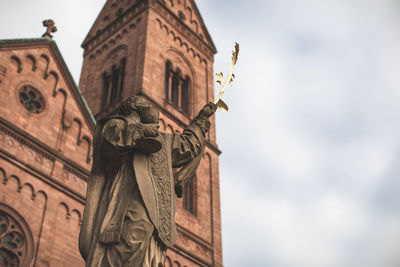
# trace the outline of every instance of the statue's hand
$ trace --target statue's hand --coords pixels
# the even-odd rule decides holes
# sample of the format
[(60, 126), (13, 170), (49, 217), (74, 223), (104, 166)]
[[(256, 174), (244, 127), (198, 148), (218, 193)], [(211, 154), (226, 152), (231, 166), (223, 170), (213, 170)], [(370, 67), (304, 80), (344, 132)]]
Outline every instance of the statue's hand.
[(159, 125), (154, 123), (155, 124), (141, 124), (143, 129), (144, 137), (157, 137), (159, 134), (159, 129), (158, 131)]
[(162, 144), (161, 143), (158, 139), (158, 135), (159, 137), (158, 124), (153, 123), (155, 124), (140, 124), (143, 130), (144, 135), (143, 139), (138, 141), (136, 147), (136, 149), (144, 153), (153, 153), (157, 152), (162, 148)]
[(141, 124), (139, 123), (130, 123), (127, 125), (126, 132), (128, 141), (130, 139), (132, 140), (132, 144), (134, 144), (138, 141), (142, 140), (145, 136), (144, 134), (144, 130)]
[(209, 102), (202, 108), (198, 115), (198, 118), (201, 119), (207, 119), (212, 116), (215, 112), (217, 108), (217, 107), (214, 103), (210, 102)]
[(134, 143), (141, 141), (146, 138), (157, 137), (159, 134), (158, 128), (158, 124), (150, 124), (134, 123), (130, 123), (127, 125), (127, 129), (128, 139), (131, 138)]

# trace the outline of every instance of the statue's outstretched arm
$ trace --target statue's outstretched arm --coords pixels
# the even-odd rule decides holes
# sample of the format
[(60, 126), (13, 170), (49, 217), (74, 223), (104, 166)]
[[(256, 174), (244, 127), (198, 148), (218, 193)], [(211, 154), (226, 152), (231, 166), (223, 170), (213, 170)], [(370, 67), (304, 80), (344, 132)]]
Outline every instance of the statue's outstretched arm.
[(174, 134), (172, 146), (172, 164), (174, 168), (182, 167), (191, 160), (203, 152), (204, 143), (206, 134), (210, 129), (210, 125), (209, 118), (214, 114), (216, 109), (216, 105), (210, 102), (202, 108), (198, 115), (194, 119), (186, 129), (180, 134)]
[(184, 184), (194, 175), (199, 164), (204, 150), (205, 136), (210, 128), (209, 118), (214, 114), (217, 107), (212, 103), (207, 103), (187, 128), (183, 132), (182, 134), (175, 134), (174, 136), (172, 148), (172, 164), (174, 168), (181, 168), (174, 174), (175, 186), (175, 193), (180, 199), (182, 196)]

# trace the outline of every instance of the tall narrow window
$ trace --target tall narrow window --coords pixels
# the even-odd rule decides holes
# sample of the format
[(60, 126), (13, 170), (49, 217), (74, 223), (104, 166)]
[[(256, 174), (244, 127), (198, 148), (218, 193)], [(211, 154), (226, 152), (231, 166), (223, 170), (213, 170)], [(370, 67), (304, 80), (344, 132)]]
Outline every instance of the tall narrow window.
[(118, 88), (119, 80), (119, 69), (114, 65), (112, 68), (112, 85), (110, 99), (110, 103), (112, 103), (117, 97)]
[(121, 97), (123, 89), (124, 84), (125, 72), (126, 58), (124, 58), (121, 60), (120, 75), (120, 84), (119, 88), (118, 97)]
[(169, 60), (167, 60), (165, 70), (165, 79), (164, 83), (165, 97), (174, 106), (181, 110), (183, 113), (188, 114), (190, 113), (190, 89), (191, 83), (190, 79), (188, 75), (184, 75), (179, 68), (174, 68)]
[(177, 108), (179, 105), (179, 88), (180, 72), (178, 68), (174, 73), (172, 78), (171, 93), (171, 100), (172, 104), (176, 106)]
[(108, 77), (107, 72), (104, 72), (102, 76), (103, 80), (103, 87), (102, 102), (102, 106), (104, 106), (108, 104), (109, 85), (110, 81), (109, 80), (109, 75)]
[(124, 84), (125, 72), (126, 62), (126, 58), (122, 58), (118, 65), (113, 65), (110, 72), (103, 72), (102, 77), (103, 83), (102, 106), (106, 106), (111, 104), (117, 99), (121, 97), (123, 89)]
[(170, 79), (171, 79), (170, 75), (172, 68), (171, 62), (169, 61), (166, 62), (165, 75), (165, 98), (168, 99), (169, 99), (170, 93)]
[(197, 177), (195, 174), (188, 182), (185, 186), (183, 192), (183, 208), (193, 214), (196, 215), (197, 211), (196, 197), (196, 189)]
[(185, 112), (187, 115), (189, 112), (189, 92), (190, 80), (188, 76), (186, 76), (184, 81), (183, 82), (181, 89), (181, 107), (184, 113)]

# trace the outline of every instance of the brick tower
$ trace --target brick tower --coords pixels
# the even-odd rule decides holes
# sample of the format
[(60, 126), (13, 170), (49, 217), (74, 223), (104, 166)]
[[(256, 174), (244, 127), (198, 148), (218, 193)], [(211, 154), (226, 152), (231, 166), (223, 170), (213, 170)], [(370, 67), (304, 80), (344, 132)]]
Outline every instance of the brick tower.
[[(104, 6), (82, 45), (84, 49), (84, 59), (79, 87), (96, 119), (115, 113), (120, 103), (130, 95), (139, 94), (145, 96), (152, 105), (160, 110), (160, 130), (164, 132), (181, 132), (206, 103), (213, 100), (213, 58), (216, 50), (194, 1), (189, 0), (108, 0)], [(166, 266), (222, 266), (218, 157), (220, 153), (216, 144), (215, 123), (213, 119), (204, 155), (195, 177), (185, 188), (183, 199), (178, 199), (176, 219), (178, 230), (178, 239), (175, 246), (168, 251)]]

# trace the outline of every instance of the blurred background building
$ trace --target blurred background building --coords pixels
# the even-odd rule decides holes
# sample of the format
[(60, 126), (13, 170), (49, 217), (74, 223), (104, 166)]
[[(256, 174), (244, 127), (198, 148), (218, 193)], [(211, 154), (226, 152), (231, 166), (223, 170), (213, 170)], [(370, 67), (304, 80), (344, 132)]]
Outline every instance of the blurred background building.
[[(47, 35), (43, 38), (0, 40), (0, 182), (0, 266), (84, 266), (77, 243), (85, 200), (86, 184), (92, 161), (92, 139), (97, 119), (114, 114), (121, 101), (134, 94), (142, 94), (155, 107), (160, 110), (160, 131), (172, 133), (181, 132), (206, 102), (213, 101), (213, 62), (216, 49), (193, 0), (108, 0), (104, 6), (83, 42), (84, 56), (79, 88), (74, 81), (55, 42), (51, 38), (51, 32), (55, 31), (54, 25), (47, 23)], [(184, 189), (183, 199), (178, 200), (176, 218), (178, 229), (178, 239), (176, 245), (168, 251), (166, 266), (222, 266), (222, 261), (218, 159), (220, 152), (216, 143), (214, 118), (203, 158), (195, 177)]]

